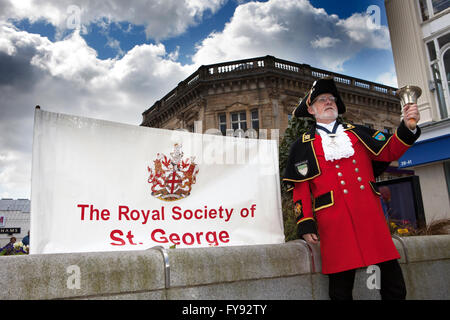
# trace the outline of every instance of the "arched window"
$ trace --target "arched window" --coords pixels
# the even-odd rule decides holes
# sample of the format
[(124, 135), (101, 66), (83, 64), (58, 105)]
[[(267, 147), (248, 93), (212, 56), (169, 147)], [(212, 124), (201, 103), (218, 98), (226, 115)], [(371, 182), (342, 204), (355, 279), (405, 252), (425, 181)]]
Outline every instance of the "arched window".
[(450, 92), (450, 48), (449, 48), (444, 52), (443, 57), (443, 62), (446, 76), (444, 77), (447, 83), (448, 92)]

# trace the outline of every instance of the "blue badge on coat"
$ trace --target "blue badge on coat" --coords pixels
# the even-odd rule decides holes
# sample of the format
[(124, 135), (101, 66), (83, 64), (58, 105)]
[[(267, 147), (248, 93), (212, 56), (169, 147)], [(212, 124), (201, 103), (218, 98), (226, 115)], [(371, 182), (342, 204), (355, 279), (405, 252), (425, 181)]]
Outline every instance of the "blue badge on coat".
[(383, 133), (379, 132), (374, 138), (379, 141), (385, 141), (386, 139), (386, 137)]

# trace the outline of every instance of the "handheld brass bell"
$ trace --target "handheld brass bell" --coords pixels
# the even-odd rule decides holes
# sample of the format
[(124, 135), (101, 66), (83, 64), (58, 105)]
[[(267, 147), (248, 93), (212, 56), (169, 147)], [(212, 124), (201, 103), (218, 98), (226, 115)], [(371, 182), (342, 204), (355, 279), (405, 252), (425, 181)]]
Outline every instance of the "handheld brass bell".
[[(421, 96), (422, 92), (421, 88), (417, 86), (411, 85), (407, 85), (397, 90), (395, 95), (400, 98), (400, 103), (402, 108), (407, 104), (417, 104), (418, 98)], [(409, 119), (408, 121), (408, 125), (413, 128), (415, 128), (417, 124), (416, 120), (414, 119)]]

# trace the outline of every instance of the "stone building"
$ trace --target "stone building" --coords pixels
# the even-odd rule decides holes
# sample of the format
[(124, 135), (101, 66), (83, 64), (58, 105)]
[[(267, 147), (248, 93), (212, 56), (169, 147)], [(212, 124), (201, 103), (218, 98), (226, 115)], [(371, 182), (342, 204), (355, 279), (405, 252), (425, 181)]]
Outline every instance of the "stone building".
[(360, 124), (364, 124), (383, 131), (392, 131), (398, 124), (401, 112), (399, 101), (394, 95), (396, 88), (391, 87), (315, 68), (305, 64), (300, 64), (276, 58), (272, 56), (256, 58), (202, 66), (143, 113), (143, 120), (141, 125), (160, 128), (175, 129), (181, 128), (194, 131), (194, 121), (201, 121), (203, 132), (208, 129), (215, 128), (223, 132), (227, 129), (241, 129), (245, 132), (249, 129), (280, 129), (280, 136), (287, 127), (290, 116), (300, 97), (304, 96), (316, 79), (326, 76), (334, 76), (338, 88), (347, 107), (346, 120)]
[[(327, 76), (333, 76), (347, 108), (344, 118), (349, 122), (366, 125), (381, 131), (392, 133), (399, 124), (401, 112), (399, 101), (395, 96), (395, 88), (315, 68), (308, 65), (282, 60), (272, 56), (264, 56), (255, 58), (202, 66), (144, 112), (142, 126), (172, 129), (185, 129), (189, 131), (202, 132), (213, 129), (219, 134), (257, 138), (260, 132), (262, 137), (276, 138), (270, 129), (278, 129), (280, 138), (282, 137), (292, 113), (300, 98), (304, 96), (315, 80)], [(267, 135), (260, 129), (267, 129)]]

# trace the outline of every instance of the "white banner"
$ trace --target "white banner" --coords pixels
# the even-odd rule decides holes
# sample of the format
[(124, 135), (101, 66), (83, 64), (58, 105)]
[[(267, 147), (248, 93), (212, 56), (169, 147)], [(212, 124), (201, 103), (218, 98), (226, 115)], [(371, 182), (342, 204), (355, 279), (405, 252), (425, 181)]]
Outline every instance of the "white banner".
[(278, 168), (278, 152), (275, 140), (237, 138), (135, 126), (93, 119), (48, 112), (36, 108), (33, 145), (30, 248), (32, 254), (130, 250), (141, 250), (157, 246), (169, 248), (243, 245), (283, 243), (284, 239)]

